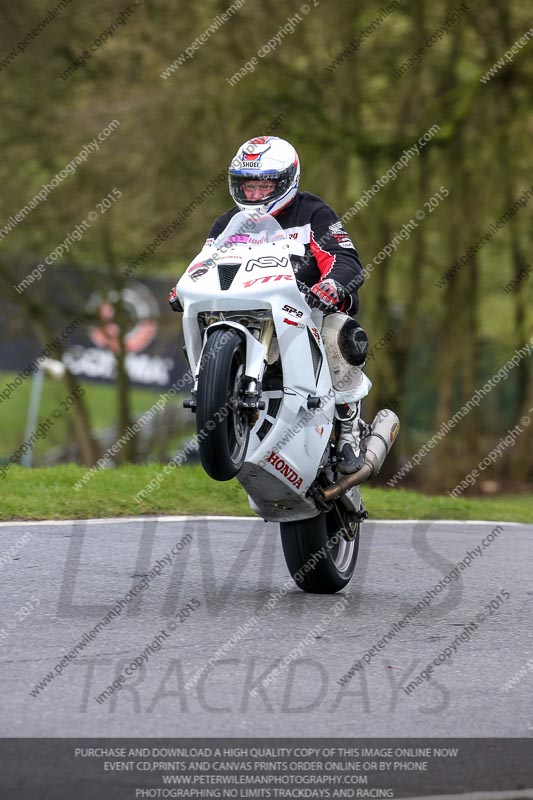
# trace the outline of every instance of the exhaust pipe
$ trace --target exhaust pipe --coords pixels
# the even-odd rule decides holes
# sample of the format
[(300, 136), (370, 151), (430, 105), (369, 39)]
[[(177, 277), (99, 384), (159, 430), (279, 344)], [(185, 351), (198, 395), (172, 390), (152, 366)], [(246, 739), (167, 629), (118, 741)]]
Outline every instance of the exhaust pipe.
[(366, 453), (364, 465), (356, 472), (343, 477), (323, 490), (323, 499), (327, 502), (334, 500), (354, 486), (359, 485), (378, 474), (400, 430), (399, 419), (395, 413), (387, 409), (378, 412), (371, 425), (371, 434), (366, 440)]

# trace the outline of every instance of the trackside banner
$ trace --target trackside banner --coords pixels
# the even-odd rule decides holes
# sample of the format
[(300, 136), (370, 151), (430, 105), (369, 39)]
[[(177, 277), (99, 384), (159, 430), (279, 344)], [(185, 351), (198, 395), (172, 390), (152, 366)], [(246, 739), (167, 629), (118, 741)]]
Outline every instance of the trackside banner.
[[(162, 390), (171, 386), (187, 371), (187, 365), (179, 347), (180, 317), (171, 311), (167, 301), (172, 279), (127, 279), (119, 291), (110, 286), (109, 276), (96, 270), (89, 273), (63, 268), (45, 273), (38, 287), (38, 300), (54, 310), (52, 317), (57, 325), (56, 332), (64, 350), (64, 363), (73, 374), (84, 380), (109, 383), (116, 380), (116, 357), (120, 350), (120, 336), (122, 328), (126, 353), (126, 368), (131, 385)], [(0, 350), (0, 371), (21, 373), (34, 363), (47, 344), (37, 338), (29, 321), (21, 313), (20, 306), (14, 301), (1, 309), (0, 318), (3, 334)]]

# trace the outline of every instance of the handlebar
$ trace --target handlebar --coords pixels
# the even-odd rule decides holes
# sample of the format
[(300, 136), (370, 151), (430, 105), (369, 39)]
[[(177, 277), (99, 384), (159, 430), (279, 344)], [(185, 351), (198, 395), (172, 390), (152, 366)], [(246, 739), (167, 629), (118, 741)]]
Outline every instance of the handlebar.
[(306, 296), (310, 293), (310, 289), (307, 285), (300, 281), (296, 279), (297, 286), (300, 291)]
[[(335, 313), (336, 308), (322, 302), (316, 295), (312, 293), (310, 287), (296, 279), (297, 287), (304, 296), (310, 308), (316, 308), (321, 311), (325, 315)], [(308, 302), (310, 298), (311, 302)]]

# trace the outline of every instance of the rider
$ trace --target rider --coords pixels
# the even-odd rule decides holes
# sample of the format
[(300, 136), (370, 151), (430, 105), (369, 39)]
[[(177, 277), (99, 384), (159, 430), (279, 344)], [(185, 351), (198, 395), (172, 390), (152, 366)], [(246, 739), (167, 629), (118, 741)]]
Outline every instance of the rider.
[(300, 164), (296, 149), (288, 142), (276, 136), (260, 136), (243, 143), (229, 167), (229, 189), (236, 206), (216, 219), (204, 246), (210, 246), (238, 211), (273, 215), (290, 238), (305, 245), (305, 257), (293, 257), (293, 266), (298, 279), (309, 287), (317, 305), (338, 311), (324, 318), (322, 333), (335, 392), (336, 415), (340, 422), (340, 435), (336, 444), (340, 472), (352, 473), (362, 466), (365, 457), (360, 447), (361, 429), (359, 415), (361, 398), (368, 393), (371, 383), (361, 370), (368, 348), (368, 340), (365, 332), (353, 318), (359, 307), (357, 290), (363, 282), (362, 266), (356, 249), (335, 212), (317, 195), (298, 191)]

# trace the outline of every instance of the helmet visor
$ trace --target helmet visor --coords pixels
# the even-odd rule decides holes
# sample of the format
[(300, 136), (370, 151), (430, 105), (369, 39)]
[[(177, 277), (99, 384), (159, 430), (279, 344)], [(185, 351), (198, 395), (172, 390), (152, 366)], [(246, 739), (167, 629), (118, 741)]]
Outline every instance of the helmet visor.
[(292, 165), (281, 173), (275, 170), (258, 173), (251, 170), (238, 170), (229, 168), (229, 186), (231, 194), (235, 201), (244, 206), (270, 203), (282, 197), (285, 192), (291, 187), (297, 167)]

